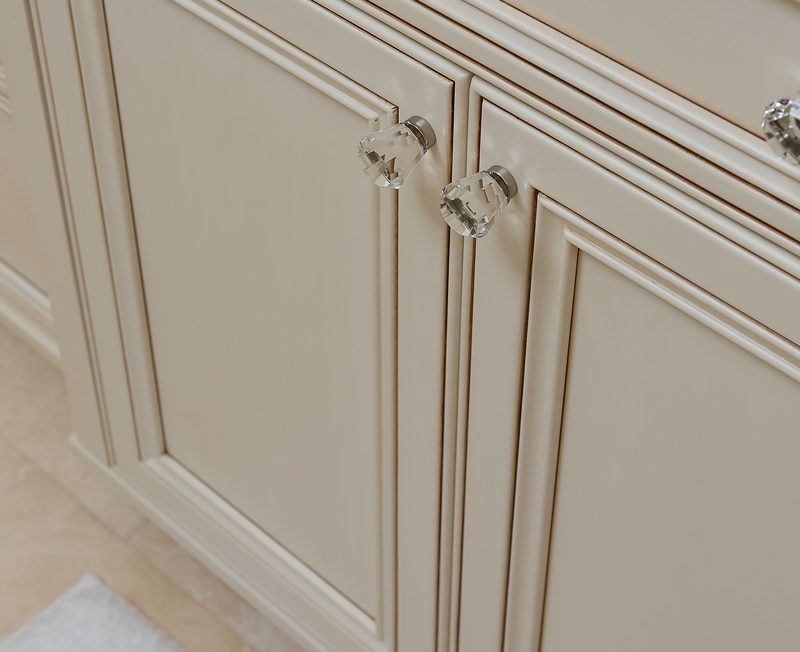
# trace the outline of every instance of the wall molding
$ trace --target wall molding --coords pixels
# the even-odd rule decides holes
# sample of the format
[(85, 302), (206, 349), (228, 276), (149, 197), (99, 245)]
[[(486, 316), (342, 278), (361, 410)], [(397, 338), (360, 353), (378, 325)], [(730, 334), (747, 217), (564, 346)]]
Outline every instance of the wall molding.
[(56, 366), (60, 366), (60, 353), (56, 338), (50, 302), (48, 297), (42, 290), (0, 258), (0, 320), (50, 362)]

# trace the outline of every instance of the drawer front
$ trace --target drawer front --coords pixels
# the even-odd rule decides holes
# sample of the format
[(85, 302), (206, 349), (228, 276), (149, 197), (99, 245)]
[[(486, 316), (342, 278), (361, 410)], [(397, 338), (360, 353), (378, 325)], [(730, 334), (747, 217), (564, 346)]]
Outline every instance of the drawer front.
[(601, 3), (578, 0), (501, 0), (506, 3), (561, 31), (672, 90), (753, 132), (757, 133), (764, 107), (775, 98), (791, 96), (800, 88), (800, 58), (797, 51), (797, 36), (800, 32), (800, 3), (795, 0), (745, 0), (733, 6), (723, 0), (680, 1), (655, 3), (630, 0), (613, 0)]
[[(671, 649), (754, 650), (759, 632), (768, 631), (769, 649), (788, 649), (793, 638), (790, 616), (800, 605), (793, 590), (800, 576), (779, 571), (793, 566), (791, 549), (799, 542), (792, 498), (800, 489), (793, 467), (800, 450), (796, 437), (800, 409), (800, 281), (693, 220), (689, 203), (679, 212), (636, 184), (610, 171), (614, 160), (545, 116), (478, 81), (473, 86), (474, 127), (470, 144), (478, 169), (500, 163), (514, 174), (520, 190), (489, 234), (474, 244), (470, 364), (459, 632), (460, 652), (521, 652), (538, 648), (543, 613), (545, 651)], [(737, 633), (728, 639), (714, 639), (728, 613)], [(773, 464), (778, 474), (763, 485), (756, 478), (770, 476)], [(550, 518), (555, 503), (555, 520), (551, 540)], [(772, 540), (791, 542), (773, 550)], [(726, 551), (711, 563), (713, 549)]]

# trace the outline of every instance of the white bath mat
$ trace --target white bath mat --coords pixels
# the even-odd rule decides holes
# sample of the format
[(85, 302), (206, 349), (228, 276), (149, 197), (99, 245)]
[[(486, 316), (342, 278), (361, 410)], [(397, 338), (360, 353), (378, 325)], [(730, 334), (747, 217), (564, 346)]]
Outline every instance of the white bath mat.
[(93, 575), (87, 574), (62, 596), (23, 627), (0, 644), (0, 652), (183, 652), (182, 648), (137, 609), (123, 598), (104, 585)]

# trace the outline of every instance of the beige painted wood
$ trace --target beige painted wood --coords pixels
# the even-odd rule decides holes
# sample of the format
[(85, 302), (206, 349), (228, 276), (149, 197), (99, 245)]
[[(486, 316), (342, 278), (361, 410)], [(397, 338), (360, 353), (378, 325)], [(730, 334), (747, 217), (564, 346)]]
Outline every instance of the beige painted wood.
[(5, 326), (13, 331), (54, 365), (59, 366), (59, 349), (56, 339), (50, 302), (47, 295), (25, 277), (0, 259), (0, 318)]
[(683, 1), (666, 3), (644, 3), (631, 0), (616, 0), (604, 3), (587, 3), (574, 0), (501, 0), (571, 36), (667, 87), (752, 131), (757, 132), (764, 106), (776, 98), (791, 96), (800, 86), (800, 66), (796, 54), (796, 37), (800, 29), (800, 4), (794, 0), (749, 0), (737, 3), (734, 9), (724, 0)]
[[(161, 495), (158, 508), (185, 512), (196, 498), (206, 521), (190, 526), (210, 533), (207, 524), (231, 521), (233, 540), (208, 535), (228, 563), (243, 566), (245, 557), (227, 555), (255, 526), (263, 534), (254, 563), (271, 565), (271, 583), (259, 585), (260, 599), (289, 590), (286, 602), (302, 605), (283, 615), (311, 631), (329, 632), (324, 640), (351, 640), (335, 649), (395, 649), (433, 650), (436, 638), (444, 345), (448, 231), (428, 200), (449, 179), (454, 82), (465, 78), (457, 68), (387, 30), (391, 48), (319, 7), (289, 3), (269, 27), (293, 43), (276, 38), (218, 3), (153, 1), (139, 4), (108, 2), (106, 8), (136, 240), (123, 247), (125, 210), (114, 194), (115, 165), (103, 74), (86, 74), (86, 90), (108, 228), (112, 269), (132, 250), (139, 256), (160, 403), (149, 409), (163, 421), (163, 434), (137, 426), (142, 455), (158, 465), (159, 475), (135, 471), (138, 460), (118, 455), (118, 461), (142, 491)], [(436, 128), (438, 143), (400, 195), (380, 191), (362, 178), (354, 153), (360, 136), (412, 113), (424, 114)], [(124, 271), (115, 278), (123, 337), (137, 339), (137, 286)], [(103, 57), (90, 33), (100, 24), (84, 7), (74, 13), (83, 68), (97, 68)], [(131, 362), (132, 395), (145, 396), (149, 379), (138, 361)], [(212, 506), (192, 477), (221, 498)], [(153, 422), (140, 404), (136, 423)]]
[[(108, 2), (114, 87), (103, 13), (99, 3), (43, 4), (41, 17), (48, 40), (57, 145), (65, 164), (65, 202), (72, 214), (65, 251), (80, 248), (74, 271), (85, 298), (85, 329), (71, 329), (71, 342), (94, 347), (97, 399), (113, 440), (114, 476), (155, 518), (252, 602), (287, 625), (310, 649), (399, 650), (465, 649), (535, 649), (542, 600), (574, 269), (579, 250), (605, 263), (626, 254), (650, 293), (659, 283), (672, 289), (658, 296), (762, 361), (787, 374), (795, 373), (798, 335), (797, 258), (785, 237), (627, 149), (492, 75), (514, 98), (479, 81), (473, 87), (468, 166), (507, 164), (521, 182), (521, 192), (492, 235), (476, 247), (448, 238), (432, 200), (449, 175), (460, 176), (466, 128), (456, 112), (465, 93), (464, 74), (418, 42), (479, 72), (482, 67), (382, 15), (408, 38), (341, 0), (230, 3), (279, 37), (275, 38), (217, 2), (152, 0), (142, 3)], [(619, 134), (660, 162), (678, 160), (702, 184), (722, 188), (742, 206), (772, 205), (774, 200), (693, 159), (553, 81), (542, 81), (521, 58), (491, 51), (459, 32), (458, 48), (516, 80)], [(353, 144), (367, 129), (412, 113), (427, 115), (436, 127), (440, 144), (391, 205), (358, 177)], [(691, 282), (658, 274), (630, 249), (614, 247), (570, 212), (538, 222), (534, 263), (553, 257), (547, 273), (530, 275), (535, 207), (548, 202), (538, 188)], [(589, 92), (606, 97), (596, 74), (571, 61)], [(74, 19), (84, 87), (67, 40)], [(785, 206), (783, 223), (764, 211), (764, 222), (791, 226), (795, 214)], [(749, 320), (696, 288), (702, 287), (759, 321)], [(679, 142), (693, 131), (662, 121)], [(514, 40), (529, 59), (540, 53), (526, 40)], [(733, 168), (750, 170), (751, 146)], [(308, 187), (302, 173), (311, 167), (320, 181)], [(150, 371), (150, 339), (159, 386)], [(121, 159), (120, 121), (127, 159)]]
[(656, 162), (795, 238), (798, 234), (800, 197), (796, 191), (800, 170), (776, 157), (760, 136), (748, 132), (539, 21), (527, 19), (518, 10), (498, 0), (373, 0), (375, 14), (407, 31), (509, 93), (537, 105), (537, 97), (546, 100), (545, 108), (557, 116), (559, 107), (589, 124), (598, 136), (601, 131), (645, 156), (639, 164)]
[[(715, 465), (714, 445), (735, 470), (745, 478), (735, 491), (752, 493), (750, 512), (771, 510), (770, 493), (751, 488), (755, 481), (743, 457), (727, 460), (724, 444), (728, 435), (758, 446), (757, 422), (785, 443), (788, 457), (800, 407), (800, 338), (794, 326), (800, 316), (800, 281), (715, 234), (685, 213), (645, 191), (650, 181), (619, 166), (610, 150), (601, 155), (589, 139), (562, 130), (559, 125), (477, 80), (473, 85), (472, 120), (480, 113), (480, 132), (473, 129), (470, 146), (480, 152), (479, 168), (498, 163), (510, 168), (522, 189), (492, 233), (476, 244), (462, 551), (459, 650), (527, 651), (537, 649), (544, 604), (546, 650), (651, 649), (654, 643), (645, 637), (651, 626), (677, 630), (663, 649), (707, 649), (716, 623), (701, 620), (708, 596), (692, 592), (699, 584), (668, 584), (670, 573), (659, 574), (659, 556), (669, 556), (674, 539), (651, 536), (635, 552), (645, 562), (629, 572), (623, 565), (625, 537), (637, 538), (637, 520), (618, 508), (624, 491), (638, 501), (636, 483), (614, 484), (612, 455), (607, 468), (594, 472), (590, 453), (569, 476), (575, 523), (560, 536), (557, 523), (550, 543), (550, 525), (559, 442), (562, 421), (574, 411), (584, 439), (600, 450), (604, 439), (619, 443), (613, 451), (619, 459), (632, 446), (630, 476), (638, 464), (645, 476), (663, 449), (646, 447), (676, 439), (671, 476), (663, 469), (656, 488), (641, 487), (651, 501), (668, 500), (674, 475), (689, 485), (679, 490), (703, 492), (706, 480), (729, 475)], [(684, 522), (686, 555), (673, 563), (711, 585), (725, 573), (746, 583), (758, 572), (761, 557), (772, 554), (771, 538), (744, 542), (732, 563), (713, 571), (691, 555), (692, 542), (702, 535), (718, 546), (729, 534), (729, 524), (702, 523), (700, 513)], [(596, 308), (580, 327), (584, 347), (604, 362), (572, 368), (570, 343), (578, 336), (569, 326), (585, 300)], [(555, 551), (560, 539), (567, 550), (581, 550), (563, 561), (556, 613), (548, 601), (554, 580), (548, 573), (548, 550)], [(651, 594), (697, 615), (683, 630), (668, 611), (649, 610)], [(769, 619), (771, 607), (757, 607), (756, 597), (750, 602), (720, 602), (717, 613), (739, 609), (738, 625), (746, 629), (748, 608)], [(616, 493), (607, 519), (595, 518), (594, 487), (607, 481)], [(704, 516), (733, 509), (740, 495), (711, 494), (703, 508)], [(796, 578), (778, 581), (776, 573), (756, 587), (763, 599), (772, 590), (783, 597)], [(506, 234), (535, 219), (532, 268), (525, 266), (532, 235), (523, 233), (527, 247)], [(796, 535), (789, 496), (796, 490), (786, 476), (783, 536)], [(712, 427), (700, 466), (678, 442), (704, 438)], [(628, 606), (636, 615), (641, 638), (628, 642), (629, 623), (621, 616)], [(605, 552), (610, 558), (590, 557), (594, 539), (609, 537)], [(615, 604), (618, 575), (628, 577), (616, 611), (604, 611), (605, 603)], [(728, 410), (724, 392), (738, 390), (740, 411)], [(774, 561), (775, 569), (792, 564), (788, 548)], [(609, 326), (595, 333), (591, 323), (601, 311)], [(669, 373), (653, 374), (652, 369), (667, 360), (675, 362)], [(703, 371), (696, 380), (683, 377), (692, 362)], [(660, 532), (659, 515), (668, 505), (655, 505), (652, 527)], [(603, 280), (589, 291), (580, 284), (589, 275)], [(742, 636), (751, 650), (759, 629)], [(594, 573), (585, 579), (577, 570), (585, 563)], [(789, 639), (777, 638), (771, 648), (787, 647)], [(582, 594), (586, 580), (598, 582), (596, 588)], [(614, 416), (614, 423), (597, 418), (597, 412)], [(788, 603), (782, 613), (787, 616), (798, 606)], [(572, 386), (585, 388), (572, 396)]]
[(0, 258), (44, 292), (47, 286), (47, 274), (40, 248), (30, 197), (36, 186), (35, 180), (27, 178), (21, 150), (23, 143), (18, 122), (18, 113), (20, 109), (16, 104), (16, 92), (18, 87), (22, 93), (28, 81), (24, 77), (26, 71), (24, 67), (15, 65), (24, 52), (24, 39), (30, 36), (24, 14), (17, 12), (13, 2), (6, 2), (0, 8), (0, 21), (3, 36), (0, 40)]
[(800, 539), (796, 518), (798, 479), (796, 466), (800, 387), (796, 379), (787, 377), (592, 257), (579, 257), (562, 434), (542, 642), (542, 650), (660, 650), (691, 649), (718, 650), (787, 649), (797, 640), (798, 576), (793, 562)]
[[(488, 238), (476, 244), (473, 265), (472, 323), (468, 418), (467, 423), (464, 498), (465, 510), (461, 544), (463, 572), (461, 578), (462, 607), (458, 650), (490, 650), (496, 642), (496, 624), (503, 621), (504, 604), (488, 596), (505, 595), (506, 578), (491, 561), (507, 547), (511, 524), (522, 373), (527, 323), (533, 229), (533, 193), (526, 187), (517, 199), (513, 212), (506, 213)], [(479, 166), (492, 165), (481, 151)], [(480, 102), (470, 106), (475, 111), (480, 111)]]
[[(63, 191), (63, 170), (58, 159), (60, 148), (53, 114), (46, 62), (43, 52), (37, 4), (16, 0), (2, 4), (4, 20), (0, 22), (0, 37), (6, 49), (9, 69), (14, 68), (16, 77), (14, 99), (16, 121), (22, 143), (20, 165), (24, 168), (26, 177), (34, 182), (36, 191), (30, 194), (31, 208), (40, 238), (43, 253), (53, 271), (48, 288), (57, 331), (59, 355), (62, 369), (68, 382), (73, 421), (86, 448), (96, 460), (107, 461), (107, 451), (102, 418), (95, 389), (95, 381), (88, 346), (80, 290), (75, 281), (74, 258)], [(65, 53), (74, 57), (74, 43), (69, 43)]]

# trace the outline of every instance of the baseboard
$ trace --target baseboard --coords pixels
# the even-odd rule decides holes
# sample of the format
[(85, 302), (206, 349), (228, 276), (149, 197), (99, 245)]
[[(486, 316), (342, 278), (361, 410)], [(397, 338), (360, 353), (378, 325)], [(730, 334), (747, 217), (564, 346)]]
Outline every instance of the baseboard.
[[(162, 505), (118, 467), (111, 467), (100, 460), (82, 444), (76, 432), (69, 436), (69, 444), (105, 477), (122, 490), (147, 517), (166, 532), (207, 568), (239, 595), (265, 616), (304, 649), (310, 652), (329, 652), (331, 648), (327, 646), (281, 605), (264, 595), (254, 578), (242, 574), (213, 549), (175, 514), (162, 509)], [(337, 649), (364, 650), (362, 646)]]
[(46, 294), (0, 258), (0, 321), (49, 361), (56, 366), (60, 366), (60, 354), (56, 338), (50, 302)]

